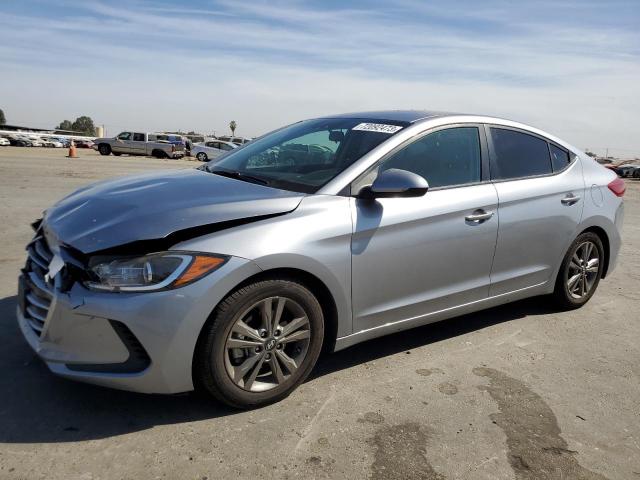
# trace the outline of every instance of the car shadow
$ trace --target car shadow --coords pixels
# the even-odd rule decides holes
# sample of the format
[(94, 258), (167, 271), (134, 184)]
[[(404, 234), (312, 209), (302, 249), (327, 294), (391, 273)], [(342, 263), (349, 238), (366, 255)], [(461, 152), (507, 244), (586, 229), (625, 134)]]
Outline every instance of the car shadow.
[(418, 327), (370, 340), (341, 351), (323, 356), (310, 376), (310, 380), (331, 373), (419, 347), (425, 346), (462, 335), (498, 324), (512, 321), (529, 316), (543, 315), (555, 312), (552, 302), (540, 299), (544, 297), (534, 297), (481, 311), (464, 315)]
[[(148, 429), (158, 425), (183, 423), (238, 414), (238, 411), (193, 394), (170, 395), (147, 395), (109, 389), (71, 381), (52, 375), (22, 338), (15, 318), (16, 296), (0, 299), (0, 337), (4, 344), (0, 352), (0, 432), (0, 443), (53, 443), (100, 439)], [(308, 381), (379, 358), (433, 343), (496, 324), (551, 311), (538, 300), (526, 300), (512, 304), (398, 333), (363, 343), (337, 353), (323, 356)]]

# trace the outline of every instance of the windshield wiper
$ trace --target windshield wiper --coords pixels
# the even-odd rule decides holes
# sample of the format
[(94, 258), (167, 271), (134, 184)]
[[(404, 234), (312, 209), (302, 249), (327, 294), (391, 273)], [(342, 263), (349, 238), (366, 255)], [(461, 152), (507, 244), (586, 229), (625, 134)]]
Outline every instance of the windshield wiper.
[(222, 170), (207, 170), (211, 173), (230, 178), (238, 179), (244, 181), (265, 185), (269, 185), (268, 181), (264, 179), (243, 173), (238, 171)]

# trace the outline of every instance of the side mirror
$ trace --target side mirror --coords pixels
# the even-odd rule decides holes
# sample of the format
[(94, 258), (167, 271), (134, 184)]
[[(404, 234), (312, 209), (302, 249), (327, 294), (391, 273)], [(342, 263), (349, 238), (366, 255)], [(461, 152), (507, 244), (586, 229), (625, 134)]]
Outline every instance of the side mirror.
[(398, 169), (388, 169), (379, 174), (371, 186), (365, 187), (358, 193), (358, 198), (372, 199), (375, 198), (388, 198), (395, 197), (399, 198), (418, 197), (425, 195), (428, 189), (428, 182), (421, 176), (409, 171)]

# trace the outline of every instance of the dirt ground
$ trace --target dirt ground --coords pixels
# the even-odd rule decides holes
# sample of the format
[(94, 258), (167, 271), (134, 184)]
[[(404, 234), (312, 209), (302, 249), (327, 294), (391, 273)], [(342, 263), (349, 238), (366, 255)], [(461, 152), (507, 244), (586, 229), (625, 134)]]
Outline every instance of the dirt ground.
[(194, 168), (196, 162), (122, 157), (101, 157), (92, 151), (80, 150), (80, 159), (65, 159), (66, 150), (0, 147), (0, 340), (0, 479), (200, 479), (244, 478), (455, 479), (640, 479), (640, 181), (627, 181), (624, 244), (616, 271), (603, 281), (593, 299), (579, 311), (556, 313), (544, 298), (531, 299), (371, 341), (323, 359), (307, 382), (285, 401), (256, 411), (238, 412), (190, 395), (154, 396), (115, 391), (71, 382), (53, 376), (22, 339), (15, 321), (16, 279), (25, 258), (24, 246), (33, 235), (29, 225), (48, 206), (77, 187), (102, 178), (161, 168)]

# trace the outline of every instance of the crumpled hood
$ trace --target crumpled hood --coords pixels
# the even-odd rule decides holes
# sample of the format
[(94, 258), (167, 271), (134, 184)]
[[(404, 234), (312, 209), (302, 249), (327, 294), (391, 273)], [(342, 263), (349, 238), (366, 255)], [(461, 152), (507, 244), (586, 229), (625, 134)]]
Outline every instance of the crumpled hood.
[(165, 171), (126, 177), (96, 183), (83, 188), (66, 197), (45, 212), (43, 225), (48, 234), (53, 234), (60, 243), (68, 245), (86, 254), (138, 241), (162, 239), (173, 233), (190, 228), (256, 217), (286, 213), (295, 209), (305, 194), (276, 189), (225, 177), (194, 169)]

